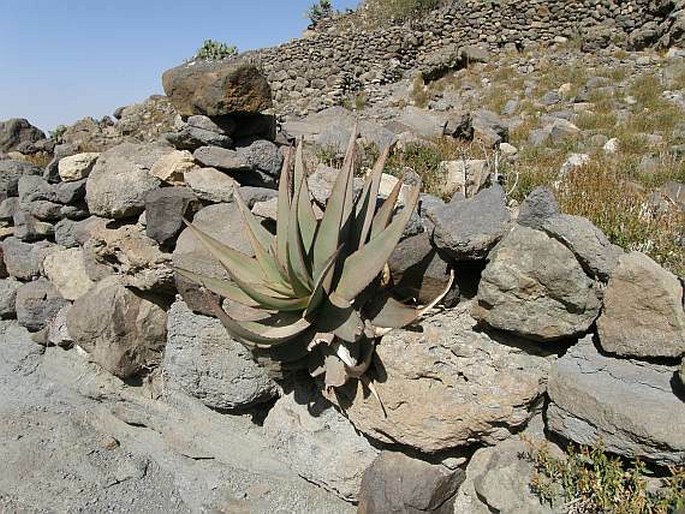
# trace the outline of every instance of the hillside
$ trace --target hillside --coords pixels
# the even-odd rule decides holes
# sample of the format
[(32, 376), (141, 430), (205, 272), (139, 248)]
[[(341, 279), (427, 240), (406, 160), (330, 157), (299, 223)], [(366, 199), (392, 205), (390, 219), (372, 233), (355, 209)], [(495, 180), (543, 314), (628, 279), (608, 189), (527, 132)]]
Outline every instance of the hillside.
[(87, 118), (47, 136), (23, 119), (0, 122), (0, 389), (0, 512), (109, 512), (484, 513), (677, 512), (685, 500), (685, 334), (685, 5), (678, 1), (449, 1), (403, 20), (378, 9), (390, 3), (370, 0), (360, 11), (324, 17), (298, 40), (221, 60), (191, 60), (163, 73), (164, 94), (120, 109), (102, 120)]

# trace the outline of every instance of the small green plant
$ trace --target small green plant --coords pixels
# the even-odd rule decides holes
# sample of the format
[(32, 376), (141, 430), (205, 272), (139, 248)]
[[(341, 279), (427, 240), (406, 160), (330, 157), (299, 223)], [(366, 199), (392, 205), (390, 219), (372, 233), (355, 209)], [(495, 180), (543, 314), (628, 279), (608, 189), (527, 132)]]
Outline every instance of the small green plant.
[(197, 51), (192, 60), (220, 60), (236, 56), (238, 52), (236, 45), (228, 45), (225, 43), (210, 39), (206, 39)]
[(57, 144), (63, 143), (63, 137), (67, 129), (67, 125), (59, 124), (54, 129), (49, 132), (49, 139)]
[(334, 11), (330, 0), (319, 0), (319, 1), (311, 5), (306, 14), (310, 20), (311, 24), (315, 26), (323, 19), (330, 17), (334, 14)]
[(403, 173), (405, 168), (409, 168), (420, 177), (425, 192), (437, 196), (441, 197), (445, 194), (446, 174), (440, 166), (440, 162), (463, 158), (470, 158), (472, 151), (469, 144), (449, 137), (442, 137), (432, 141), (407, 143), (403, 148), (394, 150), (388, 161), (388, 168), (390, 173), (400, 177)]
[(280, 177), (275, 236), (262, 226), (237, 194), (236, 201), (242, 214), (255, 257), (249, 257), (221, 243), (190, 224), (190, 229), (227, 271), (231, 278), (229, 282), (179, 269), (178, 274), (229, 300), (225, 310), (214, 301), (214, 309), (229, 333), (249, 347), (270, 349), (272, 358), (285, 362), (308, 361), (311, 376), (322, 377), (326, 389), (342, 386), (351, 378), (359, 378), (375, 392), (365, 373), (370, 365), (377, 338), (390, 329), (408, 325), (440, 299), (423, 308), (401, 304), (392, 297), (388, 281), (383, 278), (387, 260), (398, 242), (418, 200), (419, 186), (411, 187), (406, 193), (403, 207), (396, 213), (402, 184), (399, 180), (387, 199), (376, 209), (382, 172), (390, 150), (384, 151), (365, 180), (362, 192), (356, 199), (353, 189), (354, 167), (358, 130), (355, 126), (342, 168), (339, 172), (323, 215), (318, 218), (308, 189), (302, 142), (298, 143), (292, 171), (290, 155), (286, 158)]
[(562, 504), (569, 507), (569, 512), (619, 514), (665, 514), (677, 511), (685, 506), (685, 468), (670, 467), (670, 476), (663, 480), (658, 489), (648, 487), (646, 476), (646, 467), (639, 461), (626, 467), (619, 458), (607, 455), (601, 445), (593, 448), (582, 446), (577, 449), (570, 446), (563, 458), (553, 456), (547, 445), (531, 447), (529, 458), (534, 462), (535, 469), (531, 479), (531, 489), (538, 495), (542, 502), (555, 506)]

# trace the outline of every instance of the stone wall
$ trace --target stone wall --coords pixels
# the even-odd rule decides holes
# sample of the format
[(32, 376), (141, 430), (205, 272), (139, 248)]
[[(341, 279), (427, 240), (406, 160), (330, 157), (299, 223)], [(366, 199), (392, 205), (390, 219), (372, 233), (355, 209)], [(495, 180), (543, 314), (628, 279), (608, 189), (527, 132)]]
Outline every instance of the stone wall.
[(405, 24), (372, 30), (361, 30), (362, 13), (351, 13), (322, 24), (302, 38), (274, 47), (253, 52), (249, 56), (260, 61), (270, 80), (279, 112), (291, 112), (302, 114), (334, 105), (363, 91), (371, 99), (380, 92), (378, 86), (392, 82), (415, 71), (429, 71), (437, 66), (455, 66), (459, 59), (459, 48), (469, 45), (485, 46), (492, 50), (508, 48), (525, 48), (535, 44), (550, 44), (559, 36), (581, 44), (587, 51), (614, 45), (637, 50), (649, 46), (669, 46), (682, 39), (685, 26), (685, 9), (682, 3), (665, 0), (452, 0), (442, 7), (418, 19)]

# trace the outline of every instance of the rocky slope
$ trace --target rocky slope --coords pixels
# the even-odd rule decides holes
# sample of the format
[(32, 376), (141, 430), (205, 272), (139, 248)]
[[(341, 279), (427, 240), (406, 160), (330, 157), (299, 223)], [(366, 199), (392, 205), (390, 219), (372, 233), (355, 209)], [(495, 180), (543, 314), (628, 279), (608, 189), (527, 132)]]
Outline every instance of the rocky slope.
[[(283, 96), (272, 106), (271, 81), (244, 60), (181, 66), (164, 73), (165, 96), (116, 111), (116, 120), (85, 120), (67, 128), (59, 141), (50, 141), (22, 120), (2, 124), (0, 314), (0, 451), (8, 471), (0, 476), (0, 508), (10, 511), (94, 511), (349, 512), (359, 503), (359, 512), (550, 512), (527, 489), (532, 470), (519, 437), (604, 446), (615, 455), (641, 459), (658, 470), (685, 462), (685, 439), (677, 427), (685, 425), (683, 373), (685, 346), (682, 231), (685, 56), (675, 48), (664, 54), (609, 49), (585, 55), (569, 41), (549, 37), (523, 51), (473, 47), (450, 56), (440, 78), (414, 75), (426, 69), (411, 61), (406, 74), (356, 102), (356, 114), (341, 106), (277, 120)], [(423, 181), (428, 190), (388, 265), (403, 297), (429, 298), (446, 283), (448, 267), (457, 270), (458, 282), (442, 307), (414, 328), (387, 334), (378, 346), (374, 377), (388, 416), (357, 382), (349, 384), (334, 397), (325, 397), (304, 377), (280, 375), (226, 334), (198, 287), (173, 274), (172, 265), (224, 279), (228, 276), (181, 223), (184, 216), (217, 239), (249, 255), (252, 251), (233, 199), (238, 193), (268, 227), (275, 217), (274, 191), (285, 147), (297, 135), (308, 141), (309, 185), (315, 201), (325, 205), (336, 171), (326, 165), (337, 161), (358, 115), (365, 165), (384, 145), (398, 146), (388, 171)], [(618, 204), (636, 207), (638, 225), (626, 227), (631, 210), (611, 211)], [(390, 189), (396, 178), (387, 174), (382, 187)]]

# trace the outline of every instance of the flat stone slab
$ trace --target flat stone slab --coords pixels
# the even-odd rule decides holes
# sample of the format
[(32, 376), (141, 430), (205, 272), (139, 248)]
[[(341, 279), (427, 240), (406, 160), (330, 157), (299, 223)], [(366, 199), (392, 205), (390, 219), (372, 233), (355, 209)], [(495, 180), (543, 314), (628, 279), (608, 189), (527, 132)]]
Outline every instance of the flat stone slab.
[(0, 324), (0, 458), (4, 464), (0, 477), (0, 512), (130, 512), (165, 513), (217, 512), (248, 513), (303, 512), (321, 514), (352, 514), (356, 508), (298, 477), (269, 450), (261, 429), (244, 417), (221, 415), (171, 387), (165, 388), (162, 402), (159, 386), (137, 388), (128, 386), (91, 363), (76, 349), (68, 351), (53, 347), (46, 349), (32, 342), (28, 333), (14, 322), (3, 320)]
[(662, 465), (675, 464), (681, 465), (685, 460), (685, 407), (682, 397), (677, 396), (672, 384), (678, 367), (659, 365), (632, 360), (612, 358), (599, 354), (589, 335), (572, 348), (552, 366), (549, 380), (548, 391), (551, 401), (547, 413), (548, 428), (577, 443), (595, 446), (601, 439), (607, 451), (632, 458), (639, 457)]

